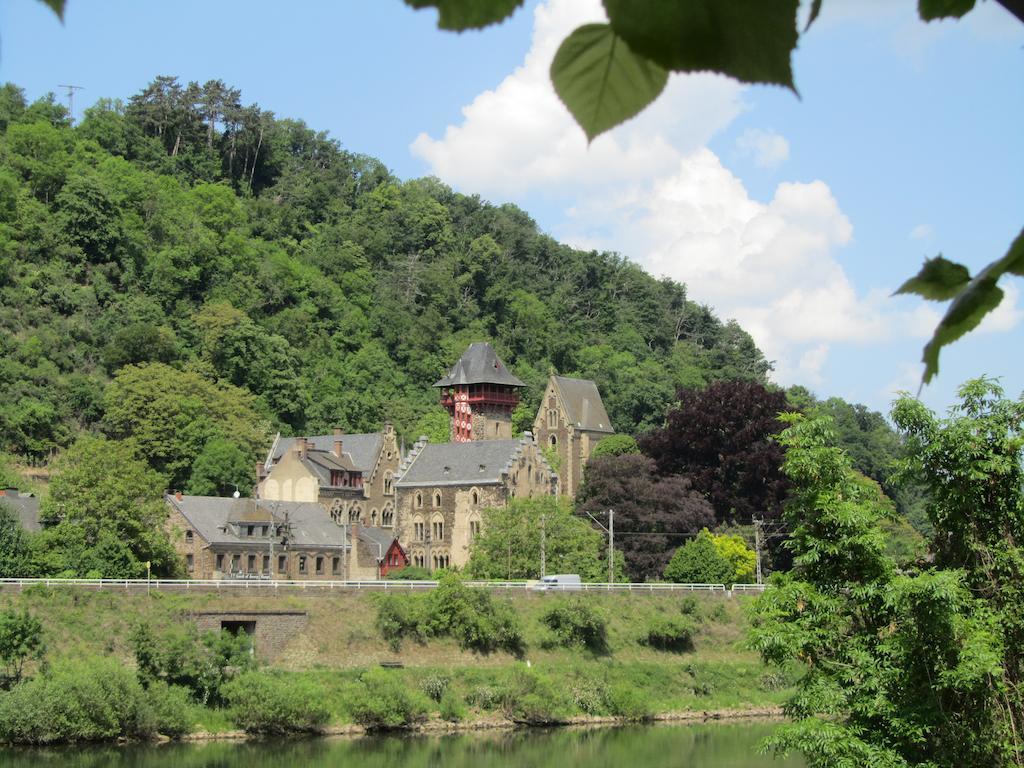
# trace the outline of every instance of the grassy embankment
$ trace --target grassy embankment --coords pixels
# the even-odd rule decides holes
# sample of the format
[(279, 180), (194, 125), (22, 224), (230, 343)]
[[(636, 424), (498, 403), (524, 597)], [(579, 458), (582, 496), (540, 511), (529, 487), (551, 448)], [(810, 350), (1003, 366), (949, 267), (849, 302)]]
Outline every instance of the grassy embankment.
[[(485, 654), (464, 650), (453, 638), (404, 639), (396, 652), (377, 628), (377, 598), (366, 592), (248, 595), (93, 592), (36, 587), (21, 593), (0, 593), (0, 607), (27, 608), (44, 623), (49, 663), (100, 655), (114, 657), (129, 667), (136, 665), (129, 638), (133, 626), (146, 621), (157, 633), (181, 624), (190, 611), (304, 610), (310, 617), (306, 631), (292, 640), (275, 662), (263, 665), (273, 676), (302, 690), (316, 691), (333, 727), (361, 720), (352, 704), (362, 680), (386, 676), (416, 694), (427, 718), (470, 721), (500, 721), (509, 716), (509, 698), (537, 695), (564, 718), (586, 714), (641, 717), (672, 712), (763, 709), (780, 705), (788, 687), (787, 676), (766, 667), (743, 644), (746, 598), (705, 595), (690, 596), (609, 594), (572, 597), (541, 594), (495, 594), (495, 602), (510, 605), (521, 631), (523, 646), (519, 656), (500, 650)], [(552, 605), (583, 601), (604, 621), (604, 640), (595, 647), (557, 645), (541, 618)], [(650, 627), (681, 617), (694, 628), (690, 650), (657, 650), (646, 641)], [(238, 721), (228, 709), (195, 706), (193, 716), (197, 729), (215, 733), (235, 729)], [(399, 661), (404, 667), (380, 673), (380, 663)]]

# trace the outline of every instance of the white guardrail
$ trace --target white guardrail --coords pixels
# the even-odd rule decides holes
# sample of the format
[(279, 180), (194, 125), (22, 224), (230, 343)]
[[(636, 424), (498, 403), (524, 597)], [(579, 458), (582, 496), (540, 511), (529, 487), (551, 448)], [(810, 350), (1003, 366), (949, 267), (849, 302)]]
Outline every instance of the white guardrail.
[[(0, 578), (0, 588), (15, 587), (21, 589), (36, 585), (51, 587), (78, 587), (98, 589), (122, 589), (128, 591), (157, 590), (213, 590), (218, 591), (299, 589), (304, 590), (354, 590), (409, 591), (436, 588), (438, 581), (383, 580), (344, 581), (340, 580), (281, 580), (259, 579), (185, 580), (169, 579), (114, 579)], [(760, 593), (767, 587), (763, 584), (735, 584), (729, 589), (724, 584), (624, 583), (589, 583), (562, 585), (523, 581), (466, 581), (469, 586), (495, 589), (531, 591), (673, 593), (684, 592), (739, 593)]]

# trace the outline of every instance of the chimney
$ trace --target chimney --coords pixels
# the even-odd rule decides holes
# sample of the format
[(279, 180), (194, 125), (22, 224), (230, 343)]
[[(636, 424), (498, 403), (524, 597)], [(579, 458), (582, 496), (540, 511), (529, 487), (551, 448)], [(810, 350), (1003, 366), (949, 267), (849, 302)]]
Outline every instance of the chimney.
[(343, 449), (343, 443), (342, 439), (343, 433), (341, 427), (334, 427), (333, 431), (334, 441), (334, 456), (339, 459), (342, 457)]
[(179, 502), (183, 500), (183, 495), (181, 491), (175, 491), (175, 499)]
[(0, 497), (8, 496), (7, 495), (7, 489), (3, 488), (0, 488)]
[(307, 441), (305, 437), (297, 437), (295, 440), (296, 448), (298, 455), (299, 459), (305, 459), (308, 445)]

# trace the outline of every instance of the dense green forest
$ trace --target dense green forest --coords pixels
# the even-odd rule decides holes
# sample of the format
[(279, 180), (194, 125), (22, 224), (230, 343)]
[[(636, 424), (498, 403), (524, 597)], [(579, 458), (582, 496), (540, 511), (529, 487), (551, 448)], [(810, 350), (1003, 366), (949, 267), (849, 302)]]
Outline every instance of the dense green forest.
[(101, 100), (74, 127), (51, 95), (28, 105), (21, 89), (9, 84), (0, 91), (0, 385), (0, 451), (41, 457), (88, 429), (139, 440), (150, 463), (177, 483), (185, 481), (198, 454), (212, 438), (228, 439), (250, 456), (272, 431), (321, 433), (337, 423), (349, 431), (372, 430), (389, 418), (407, 439), (435, 423), (439, 410), (431, 385), (472, 340), (489, 339), (529, 387), (516, 426), (528, 428), (549, 369), (596, 379), (617, 430), (635, 434), (660, 423), (678, 388), (723, 379), (763, 381), (771, 366), (740, 326), (720, 321), (676, 282), (655, 279), (618, 254), (577, 251), (546, 237), (524, 211), (454, 192), (434, 178), (399, 181), (376, 159), (353, 153), (322, 132), (242, 102), (240, 93), (219, 81), (183, 86), (175, 78), (161, 77), (126, 102)]

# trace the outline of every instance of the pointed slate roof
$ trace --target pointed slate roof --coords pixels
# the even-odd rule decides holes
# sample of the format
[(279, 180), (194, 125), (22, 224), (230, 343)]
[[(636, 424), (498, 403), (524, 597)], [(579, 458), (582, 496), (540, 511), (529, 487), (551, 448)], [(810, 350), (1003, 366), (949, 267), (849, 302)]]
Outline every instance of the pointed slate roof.
[(552, 377), (569, 420), (576, 428), (589, 431), (613, 433), (614, 431), (595, 382), (591, 380), (554, 376)]
[(519, 387), (526, 386), (523, 382), (511, 373), (498, 357), (490, 344), (485, 342), (477, 342), (470, 345), (449, 373), (432, 386), (443, 387), (470, 384), (487, 383)]

